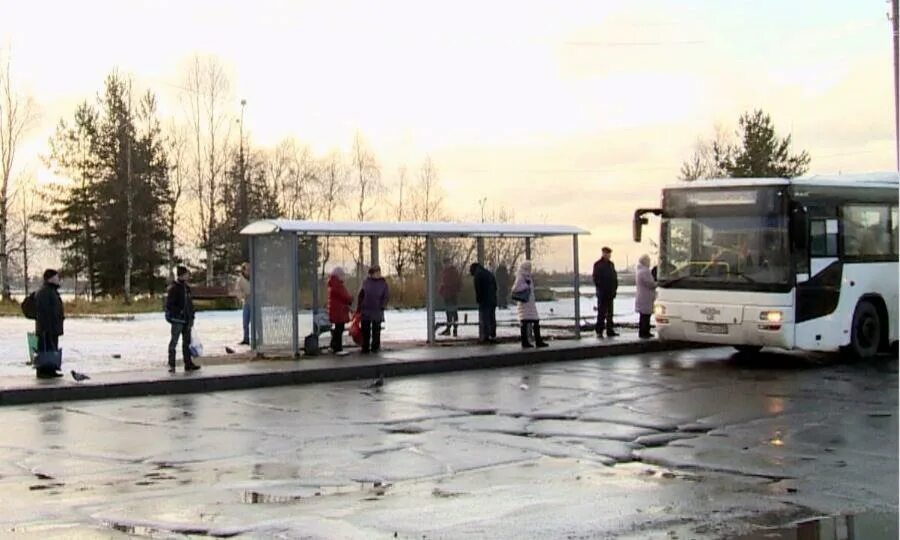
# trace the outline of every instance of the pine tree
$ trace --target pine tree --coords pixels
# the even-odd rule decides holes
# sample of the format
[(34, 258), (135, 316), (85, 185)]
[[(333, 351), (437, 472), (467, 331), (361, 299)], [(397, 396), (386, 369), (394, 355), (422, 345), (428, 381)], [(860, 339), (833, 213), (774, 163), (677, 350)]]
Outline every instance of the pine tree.
[(47, 230), (37, 236), (52, 242), (61, 248), (62, 272), (75, 277), (76, 285), (80, 276), (86, 280), (86, 288), (91, 298), (96, 295), (98, 284), (96, 258), (100, 242), (97, 223), (98, 203), (96, 186), (100, 178), (100, 168), (96, 158), (98, 139), (98, 116), (96, 110), (84, 101), (76, 108), (72, 126), (61, 120), (54, 135), (51, 139), (48, 164), (58, 175), (68, 177), (73, 181), (69, 186), (56, 185), (50, 186), (43, 195), (50, 211), (36, 215), (36, 221), (48, 225)]
[(167, 162), (156, 112), (156, 99), (150, 92), (141, 97), (136, 113), (132, 107), (130, 83), (114, 72), (108, 76), (96, 110), (85, 103), (76, 111), (75, 128), (67, 128), (63, 121), (51, 143), (51, 160), (61, 174), (74, 180), (71, 184), (57, 188), (50, 198), (52, 210), (46, 218), (51, 230), (44, 237), (63, 248), (63, 257), (70, 271), (87, 274), (92, 295), (124, 295), (127, 302), (135, 292), (158, 292), (165, 282), (161, 270), (166, 261), (165, 251), (166, 231), (164, 208), (167, 192)]
[(739, 120), (736, 141), (717, 128), (715, 138), (710, 141), (699, 140), (692, 156), (682, 164), (680, 175), (681, 179), (689, 181), (700, 179), (724, 177), (779, 177), (790, 178), (802, 175), (808, 170), (810, 155), (805, 150), (793, 155), (791, 151), (792, 139), (790, 135), (783, 138), (777, 136), (771, 117), (760, 109), (742, 114)]
[(806, 150), (796, 154), (791, 154), (791, 135), (781, 138), (776, 135), (774, 125), (769, 115), (760, 110), (756, 110), (751, 113), (744, 113), (739, 120), (738, 136), (741, 144), (732, 146), (730, 151), (720, 158), (720, 166), (732, 177), (781, 177), (790, 178), (802, 175), (808, 168), (810, 158)]

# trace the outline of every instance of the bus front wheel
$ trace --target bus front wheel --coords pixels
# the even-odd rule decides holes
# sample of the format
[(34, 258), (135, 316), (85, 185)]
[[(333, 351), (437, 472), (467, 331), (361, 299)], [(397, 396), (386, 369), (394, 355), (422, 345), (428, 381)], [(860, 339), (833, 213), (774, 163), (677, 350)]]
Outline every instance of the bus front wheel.
[(737, 345), (733, 347), (738, 351), (739, 354), (756, 354), (760, 352), (763, 346), (745, 345)]
[(881, 340), (881, 324), (877, 310), (870, 302), (863, 301), (858, 304), (854, 313), (851, 329), (851, 342), (847, 348), (849, 353), (856, 358), (861, 359), (871, 358), (877, 354)]

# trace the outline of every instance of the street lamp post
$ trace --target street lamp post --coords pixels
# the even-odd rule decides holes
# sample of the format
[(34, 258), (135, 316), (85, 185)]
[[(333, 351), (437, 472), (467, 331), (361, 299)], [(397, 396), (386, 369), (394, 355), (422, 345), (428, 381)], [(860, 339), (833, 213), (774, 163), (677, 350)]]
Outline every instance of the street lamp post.
[[(244, 109), (246, 105), (246, 99), (242, 99), (240, 103), (241, 107), (241, 111), (239, 123), (239, 167), (240, 171), (239, 186), (239, 195), (240, 199), (239, 204), (240, 212), (239, 221), (240, 227), (246, 226), (248, 217), (248, 194), (245, 164), (243, 128), (244, 116)], [(249, 256), (249, 242), (247, 238), (243, 238), (241, 244), (242, 261), (247, 261)]]

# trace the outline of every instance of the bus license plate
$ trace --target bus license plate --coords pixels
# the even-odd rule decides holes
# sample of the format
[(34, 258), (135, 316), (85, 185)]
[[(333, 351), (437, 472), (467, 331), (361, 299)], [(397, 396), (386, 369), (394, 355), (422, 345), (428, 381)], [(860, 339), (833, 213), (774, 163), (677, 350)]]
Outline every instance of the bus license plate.
[(724, 324), (697, 323), (697, 333), (713, 334), (717, 334), (721, 335), (728, 334), (728, 326)]

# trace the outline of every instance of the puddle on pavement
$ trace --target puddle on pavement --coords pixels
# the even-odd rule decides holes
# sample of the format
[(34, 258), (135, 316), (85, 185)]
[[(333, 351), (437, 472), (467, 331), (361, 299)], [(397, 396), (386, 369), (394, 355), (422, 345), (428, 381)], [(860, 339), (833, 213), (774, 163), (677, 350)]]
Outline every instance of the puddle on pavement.
[(804, 520), (782, 528), (760, 530), (748, 535), (732, 537), (737, 540), (896, 540), (898, 536), (898, 513), (863, 513), (861, 514), (826, 517)]
[(241, 501), (246, 504), (288, 504), (316, 497), (362, 493), (373, 496), (377, 499), (385, 495), (392, 484), (379, 481), (360, 481), (355, 484), (323, 486), (317, 488), (305, 487), (286, 492), (265, 492), (261, 490), (245, 490), (242, 495)]

